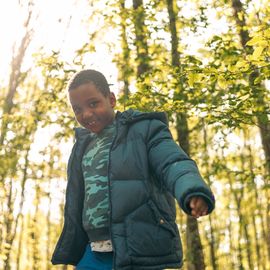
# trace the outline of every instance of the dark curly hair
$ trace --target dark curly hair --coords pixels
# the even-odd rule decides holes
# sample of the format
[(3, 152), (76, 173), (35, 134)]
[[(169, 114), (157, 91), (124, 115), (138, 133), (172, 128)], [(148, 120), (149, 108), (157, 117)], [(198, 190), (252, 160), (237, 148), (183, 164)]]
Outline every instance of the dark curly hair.
[(89, 69), (88, 69), (77, 72), (70, 81), (68, 85), (68, 91), (71, 91), (80, 86), (84, 84), (91, 83), (93, 83), (96, 87), (104, 96), (108, 96), (110, 94), (110, 90), (109, 85), (105, 77), (101, 72), (95, 70)]

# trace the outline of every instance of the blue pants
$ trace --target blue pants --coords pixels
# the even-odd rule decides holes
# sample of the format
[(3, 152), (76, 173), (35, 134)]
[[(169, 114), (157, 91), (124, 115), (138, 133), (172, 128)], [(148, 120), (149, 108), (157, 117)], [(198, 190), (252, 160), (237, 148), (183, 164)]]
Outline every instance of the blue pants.
[(87, 245), (86, 248), (85, 252), (82, 258), (79, 262), (76, 267), (76, 270), (112, 270), (113, 256), (113, 252), (95, 252), (91, 251), (91, 249), (90, 245)]

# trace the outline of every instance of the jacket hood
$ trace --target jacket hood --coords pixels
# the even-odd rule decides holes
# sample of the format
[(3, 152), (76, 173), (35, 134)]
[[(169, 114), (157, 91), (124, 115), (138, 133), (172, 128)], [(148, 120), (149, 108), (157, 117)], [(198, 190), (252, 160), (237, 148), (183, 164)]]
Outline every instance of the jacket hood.
[(168, 120), (166, 114), (163, 112), (141, 112), (137, 110), (129, 109), (128, 110), (121, 113), (122, 112), (117, 112), (116, 117), (117, 120), (118, 118), (120, 122), (125, 125), (126, 124), (131, 124), (142, 120), (151, 119), (156, 119), (161, 121), (167, 125), (168, 125)]
[[(137, 122), (143, 120), (149, 120), (154, 119), (159, 120), (168, 125), (168, 120), (167, 115), (163, 112), (142, 112), (137, 110), (129, 109), (123, 112), (117, 111), (115, 118), (123, 125), (129, 125)], [(91, 135), (95, 135), (88, 130), (84, 128), (80, 127), (76, 127), (75, 129), (74, 127), (76, 140), (78, 138), (82, 138)]]

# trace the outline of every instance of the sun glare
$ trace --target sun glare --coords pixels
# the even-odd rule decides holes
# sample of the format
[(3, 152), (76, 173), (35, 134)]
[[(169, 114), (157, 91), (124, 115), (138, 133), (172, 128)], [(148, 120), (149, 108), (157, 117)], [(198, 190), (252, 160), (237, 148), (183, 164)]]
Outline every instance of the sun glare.
[[(33, 34), (31, 42), (25, 57), (23, 67), (29, 68), (32, 63), (32, 53), (38, 51), (41, 47), (49, 51), (55, 50), (53, 51), (61, 50), (65, 58), (72, 57), (72, 52), (82, 44), (87, 38), (87, 29), (82, 20), (87, 16), (85, 6), (88, 1), (81, 1), (75, 5), (74, 0), (58, 1), (46, 0), (48, 1), (34, 1), (34, 2), (31, 20), (29, 28), (33, 29)], [(23, 25), (28, 17), (28, 7), (13, 0), (14, 1), (0, 1), (0, 34), (2, 38), (0, 45), (0, 59), (1, 63), (0, 68), (1, 80), (5, 80), (9, 73), (9, 66), (11, 61), (13, 48), (17, 48), (26, 30)]]

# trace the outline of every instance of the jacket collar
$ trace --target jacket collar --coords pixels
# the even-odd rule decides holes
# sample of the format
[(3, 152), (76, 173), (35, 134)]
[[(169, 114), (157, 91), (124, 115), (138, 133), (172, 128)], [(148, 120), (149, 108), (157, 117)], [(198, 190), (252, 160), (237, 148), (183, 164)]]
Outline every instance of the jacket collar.
[[(116, 122), (120, 122), (123, 125), (129, 125), (137, 122), (143, 120), (150, 119), (148, 120), (155, 119), (159, 120), (161, 121), (167, 125), (168, 125), (168, 120), (167, 115), (163, 112), (141, 112), (137, 110), (129, 109), (123, 112), (117, 111), (115, 118), (116, 118)], [(82, 139), (87, 137), (88, 136), (92, 137), (95, 135), (86, 129), (81, 127), (76, 127), (75, 129), (74, 127), (75, 134), (75, 138), (78, 139)]]
[(167, 125), (168, 125), (168, 119), (165, 113), (163, 112), (141, 112), (137, 110), (129, 109), (128, 110), (121, 113), (122, 112), (117, 112), (116, 117), (117, 121), (118, 120), (118, 118), (122, 125), (134, 123), (139, 121), (149, 119), (149, 120), (154, 119), (160, 120), (161, 121)]

